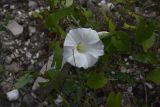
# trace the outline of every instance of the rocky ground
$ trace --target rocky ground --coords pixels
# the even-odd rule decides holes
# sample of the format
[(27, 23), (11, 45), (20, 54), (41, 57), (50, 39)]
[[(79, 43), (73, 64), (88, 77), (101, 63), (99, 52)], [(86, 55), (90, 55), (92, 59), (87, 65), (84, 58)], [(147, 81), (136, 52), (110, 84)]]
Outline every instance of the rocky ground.
[[(20, 97), (17, 101), (11, 102), (6, 97), (6, 93), (12, 90), (14, 85), (15, 81), (19, 79), (20, 75), (27, 71), (32, 71), (39, 72), (40, 70), (48, 60), (49, 56), (53, 53), (48, 49), (48, 44), (50, 39), (47, 34), (47, 31), (44, 29), (42, 20), (35, 20), (30, 14), (31, 11), (36, 11), (38, 12), (43, 9), (47, 7), (46, 3), (42, 0), (1, 0), (0, 3), (0, 65), (3, 65), (5, 69), (5, 73), (0, 71), (0, 107), (33, 107), (47, 107), (48, 103), (45, 99), (46, 92), (39, 90), (35, 93), (32, 89), (32, 86), (35, 80), (31, 80), (26, 88), (20, 90)], [(141, 99), (147, 96), (147, 97), (151, 99), (147, 99), (152, 105), (152, 107), (159, 107), (160, 103), (160, 87), (154, 84), (143, 81), (143, 82), (138, 83), (136, 87), (128, 87), (120, 85), (115, 88), (117, 88), (126, 90), (126, 93), (124, 97), (124, 107), (138, 107), (136, 106), (132, 106), (133, 101), (132, 100), (133, 94)], [(146, 73), (149, 70), (145, 68), (141, 68), (136, 65), (130, 65), (133, 59), (132, 56), (128, 56), (123, 59), (128, 67), (128, 68), (123, 66), (119, 67), (120, 71), (124, 73), (128, 73), (136, 71), (135, 76), (136, 74), (137, 81), (143, 80), (143, 73), (142, 75), (137, 72), (141, 69), (146, 69)], [(80, 4), (88, 3), (89, 7), (93, 8), (94, 3), (97, 3), (101, 0), (98, 0), (92, 3), (85, 0), (79, 0)], [(159, 12), (155, 13), (154, 11), (147, 14), (147, 10), (145, 15), (149, 17), (158, 19), (157, 14), (159, 15)], [(136, 6), (135, 9), (139, 9)], [(146, 87), (148, 91), (146, 93)], [(160, 53), (160, 49), (158, 52)]]
[[(44, 8), (46, 8), (46, 7), (45, 3), (41, 0), (36, 1), (24, 0), (1, 0), (0, 3), (0, 64), (4, 66), (5, 70), (3, 76), (0, 76), (0, 88), (2, 96), (9, 91), (12, 90), (14, 82), (18, 79), (20, 75), (24, 73), (23, 71), (28, 71), (26, 70), (35, 71), (39, 71), (40, 69), (48, 59), (48, 57), (51, 53), (48, 49), (48, 43), (49, 39), (46, 32), (43, 27), (41, 21), (35, 20), (30, 16), (30, 12), (33, 11), (39, 11)], [(16, 103), (11, 104), (7, 101), (3, 101), (3, 98), (0, 97), (0, 107), (18, 107), (18, 103), (14, 102)], [(23, 96), (21, 100), (28, 103), (30, 100), (30, 104), (33, 99), (30, 94), (28, 96), (28, 94)], [(31, 81), (31, 85), (33, 82), (35, 81)], [(25, 94), (27, 93), (22, 93)]]

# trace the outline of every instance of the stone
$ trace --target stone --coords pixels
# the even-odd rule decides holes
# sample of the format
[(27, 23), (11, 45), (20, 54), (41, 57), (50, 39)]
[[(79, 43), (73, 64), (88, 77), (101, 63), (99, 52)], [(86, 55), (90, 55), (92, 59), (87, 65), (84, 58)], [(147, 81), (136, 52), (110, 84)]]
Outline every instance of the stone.
[(11, 5), (10, 8), (10, 9), (14, 10), (12, 9), (15, 9), (15, 5)]
[(123, 66), (120, 67), (120, 72), (125, 73), (127, 72), (127, 68)]
[(30, 52), (26, 52), (26, 56), (27, 58), (31, 58), (32, 56), (32, 54)]
[(5, 68), (7, 71), (11, 71), (16, 72), (22, 70), (24, 70), (18, 65), (20, 64), (14, 62), (9, 65), (6, 65)]
[(19, 97), (19, 91), (16, 89), (13, 90), (6, 93), (6, 94), (9, 101), (14, 101), (18, 99)]
[(7, 64), (10, 64), (12, 60), (13, 59), (9, 56), (6, 56), (5, 61)]
[(56, 105), (61, 105), (59, 104), (63, 102), (63, 99), (59, 94), (56, 99), (54, 101)]
[(129, 59), (132, 60), (134, 59), (133, 56), (129, 56)]
[(128, 60), (128, 58), (124, 58), (124, 61), (127, 62)]
[(40, 71), (41, 75), (42, 74), (46, 73), (44, 72), (47, 71), (51, 69), (51, 67), (53, 60), (53, 55), (51, 55), (48, 60), (48, 62), (44, 65)]
[(13, 85), (12, 80), (10, 81), (2, 81), (0, 84), (1, 89), (3, 93), (6, 93), (12, 89)]
[(131, 86), (129, 87), (128, 87), (127, 91), (131, 93), (133, 91), (133, 87)]
[(15, 36), (17, 36), (23, 33), (23, 26), (19, 24), (14, 20), (10, 20), (12, 21), (9, 21), (8, 25), (6, 27), (10, 32), (11, 30), (11, 33)]
[(28, 32), (32, 34), (36, 32), (36, 28), (35, 27), (29, 26), (28, 29), (30, 31)]
[(38, 77), (35, 81), (32, 87), (32, 90), (36, 90), (39, 86), (39, 83), (45, 82), (49, 81), (47, 79), (40, 77)]
[(149, 89), (153, 89), (155, 87), (151, 86), (153, 85), (147, 82), (145, 82), (145, 84)]
[(109, 12), (114, 8), (116, 7), (112, 4), (114, 3), (108, 3), (104, 0), (103, 0), (99, 3), (98, 4), (105, 12)]
[(35, 101), (33, 100), (35, 100), (31, 94), (26, 94), (23, 98), (22, 102), (23, 100), (23, 102), (27, 107), (35, 105)]
[(31, 9), (36, 9), (37, 7), (37, 3), (34, 1), (29, 1), (28, 3), (28, 7)]

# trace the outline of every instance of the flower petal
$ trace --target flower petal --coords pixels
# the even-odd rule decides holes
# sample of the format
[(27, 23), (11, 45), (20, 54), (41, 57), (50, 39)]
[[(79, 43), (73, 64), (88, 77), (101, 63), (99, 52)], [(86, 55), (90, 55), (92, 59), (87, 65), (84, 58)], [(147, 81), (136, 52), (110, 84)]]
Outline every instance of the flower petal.
[(71, 56), (72, 57), (67, 58), (67, 62), (74, 66), (75, 66), (79, 68), (84, 67), (82, 68), (87, 68), (88, 64), (87, 60), (85, 55), (80, 53), (77, 53)]
[(70, 30), (66, 37), (64, 44), (64, 46), (76, 46), (76, 44), (80, 43), (82, 41), (81, 34), (82, 30), (81, 32), (80, 28), (76, 29)]
[(71, 38), (73, 37), (69, 34), (67, 34), (67, 35), (64, 42), (64, 46), (76, 46), (77, 43), (76, 42), (74, 39), (75, 38)]
[(100, 41), (100, 39), (97, 32), (96, 31), (91, 29), (92, 28), (79, 28), (80, 31), (81, 29), (81, 33), (82, 39), (84, 42), (85, 43), (89, 44), (93, 44), (99, 41)]
[[(104, 46), (102, 42), (99, 37), (98, 32), (89, 28), (79, 28), (71, 30), (70, 30), (66, 37), (64, 44), (63, 55), (63, 60), (66, 62), (70, 63), (70, 64), (79, 68), (84, 67), (82, 68), (86, 68), (85, 69), (92, 66), (98, 61), (98, 57), (103, 55), (104, 53)], [(84, 51), (80, 51), (78, 47), (76, 47), (80, 45), (80, 50), (82, 47)]]
[(92, 66), (96, 63), (98, 59), (90, 55), (80, 53), (76, 53), (76, 54), (73, 55), (75, 56), (72, 56), (68, 58), (67, 57), (67, 62), (74, 66), (75, 66), (79, 68), (81, 68), (81, 67), (85, 69), (87, 69), (87, 68)]
[(70, 46), (64, 46), (63, 51), (63, 56), (65, 60), (67, 58), (73, 56), (73, 53), (74, 47)]
[(91, 55), (86, 54), (86, 56), (85, 54), (88, 64), (87, 68), (90, 67), (92, 67), (98, 60), (98, 58), (96, 58)]
[(86, 50), (85, 53), (88, 54), (92, 55), (93, 57), (98, 58), (98, 57), (103, 55), (104, 53), (104, 46), (102, 42), (100, 41), (96, 43), (91, 45), (88, 45)]

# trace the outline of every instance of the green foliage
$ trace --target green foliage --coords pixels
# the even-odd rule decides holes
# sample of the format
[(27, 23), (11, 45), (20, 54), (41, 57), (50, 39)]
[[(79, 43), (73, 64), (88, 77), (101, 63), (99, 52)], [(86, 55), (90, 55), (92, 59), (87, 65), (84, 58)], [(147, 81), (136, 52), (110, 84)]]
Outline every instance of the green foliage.
[(4, 73), (4, 66), (2, 65), (0, 65), (0, 75)]
[(107, 51), (109, 53), (113, 52), (115, 49), (115, 48), (112, 43), (111, 38), (106, 38), (102, 39), (102, 40), (104, 44), (105, 51)]
[(108, 80), (107, 79), (104, 75), (103, 73), (90, 73), (88, 78), (87, 83), (88, 87), (92, 88), (93, 89), (98, 89), (104, 87), (107, 83)]
[(41, 14), (36, 12), (33, 12), (31, 16), (34, 18), (37, 18), (38, 20), (38, 18), (42, 19), (43, 18)]
[(157, 84), (160, 85), (160, 68), (157, 68), (155, 69), (148, 74), (146, 78), (147, 80), (152, 81)]
[(45, 26), (49, 29), (50, 29), (55, 32), (59, 34), (63, 39), (65, 35), (65, 33), (64, 31), (59, 25), (60, 20), (68, 16), (72, 16), (71, 15), (73, 12), (73, 7), (65, 7), (67, 8), (62, 8), (50, 14), (49, 15), (45, 20)]
[(55, 41), (53, 46), (55, 47), (53, 47), (54, 53), (53, 63), (57, 70), (60, 70), (62, 65), (62, 58), (63, 60), (62, 50), (60, 46), (60, 43), (56, 41)]
[[(110, 15), (100, 10), (95, 14), (90, 8), (81, 6), (76, 6), (76, 4), (73, 4), (74, 0), (48, 0), (51, 9), (46, 11), (45, 15), (39, 14), (35, 14), (35, 17), (42, 19), (45, 18), (45, 27), (50, 31), (56, 35), (56, 39), (52, 41), (50, 46), (54, 52), (53, 66), (54, 70), (47, 71), (44, 77), (50, 80), (42, 85), (47, 87), (51, 86), (54, 92), (59, 94), (68, 99), (65, 99), (64, 103), (73, 105), (82, 106), (96, 106), (98, 105), (96, 93), (98, 91), (102, 91), (107, 84), (109, 79), (105, 76), (113, 77), (114, 81), (111, 81), (111, 88), (118, 84), (126, 84), (130, 86), (134, 86), (136, 82), (132, 73), (128, 73), (115, 72), (113, 75), (110, 71), (117, 69), (120, 63), (116, 63), (124, 57), (122, 55), (127, 56), (131, 53), (137, 53), (133, 58), (140, 63), (149, 64), (153, 67), (155, 67), (151, 65), (159, 63), (158, 62), (155, 54), (151, 53), (150, 47), (153, 47), (156, 38), (155, 34), (156, 28), (155, 22), (142, 17), (138, 14), (129, 10), (129, 8), (134, 2), (139, 0), (116, 0), (112, 3), (120, 4), (122, 9), (116, 10), (117, 5), (115, 8), (116, 12)], [(90, 69), (84, 71), (83, 69), (72, 69), (72, 67), (67, 68), (64, 67), (65, 70), (61, 72), (62, 62), (63, 57), (62, 52), (61, 46), (68, 30), (68, 28), (74, 28), (83, 27), (92, 28), (98, 32), (105, 30), (110, 32), (100, 36), (104, 44), (105, 51), (105, 55), (100, 58), (101, 62), (94, 67)], [(110, 92), (107, 100), (107, 104), (105, 101), (107, 107), (121, 107), (122, 94), (118, 92)], [(159, 75), (159, 68), (154, 70), (148, 74), (146, 79), (155, 83), (160, 84)], [(16, 87), (20, 88), (27, 84), (27, 82), (31, 76), (30, 74), (27, 74), (21, 78), (17, 84)], [(117, 55), (116, 58), (117, 61), (111, 60), (110, 61), (110, 57), (112, 53)], [(93, 70), (98, 71), (99, 64), (104, 73), (92, 72)], [(131, 16), (131, 21), (133, 17), (134, 22), (126, 21), (126, 17)], [(100, 19), (94, 16), (101, 14), (102, 12), (103, 19)], [(129, 63), (135, 63), (137, 62), (129, 60)], [(121, 16), (117, 19), (113, 16)], [(133, 24), (137, 21), (137, 26)], [(104, 100), (107, 96), (103, 96)], [(103, 67), (103, 62), (106, 67)], [(106, 70), (107, 67), (111, 70)], [(143, 50), (137, 50), (141, 48)]]
[(144, 51), (147, 52), (148, 49), (152, 47), (154, 43), (156, 38), (154, 32), (151, 37), (142, 43)]
[(73, 4), (73, 0), (66, 0), (66, 2), (65, 6), (68, 7), (72, 5)]
[(86, 18), (91, 18), (93, 15), (92, 11), (89, 9), (83, 8), (83, 13)]
[(50, 70), (46, 72), (45, 75), (45, 79), (46, 77), (49, 81), (48, 85), (52, 85), (54, 89), (56, 89), (57, 90), (61, 85), (63, 81), (62, 75), (60, 71), (59, 71)]
[(107, 99), (107, 107), (121, 107), (122, 98), (122, 94), (119, 92), (120, 93), (111, 92), (110, 93)]
[(136, 60), (142, 63), (149, 64), (156, 64), (158, 62), (155, 54), (151, 53), (143, 52), (141, 53), (139, 53), (135, 55), (135, 60)]
[(19, 79), (14, 85), (15, 88), (17, 89), (22, 88), (31, 80), (32, 76), (30, 73), (28, 73), (26, 74)]
[(59, 24), (59, 21), (63, 18), (71, 15), (73, 11), (73, 7), (65, 7), (67, 8), (62, 8), (56, 11), (49, 15), (46, 19), (45, 25), (48, 27), (54, 27), (55, 24)]
[(112, 21), (110, 19), (109, 22), (109, 31), (111, 32), (115, 31), (116, 27)]
[(123, 0), (116, 0), (116, 3), (125, 3), (127, 1)]
[(137, 42), (138, 43), (142, 43), (150, 38), (151, 38), (152, 34), (153, 35), (155, 28), (155, 26), (153, 22), (149, 21), (145, 21), (144, 19), (140, 19), (140, 20), (137, 26), (136, 34), (135, 38)]
[(131, 30), (135, 30), (136, 28), (136, 26), (131, 25), (127, 23), (124, 23), (123, 28)]
[(114, 47), (116, 47), (117, 50), (123, 52), (127, 52), (131, 50), (131, 42), (127, 34), (128, 33), (126, 33), (122, 31), (118, 31), (114, 33), (113, 34), (111, 38), (112, 43)]
[(118, 83), (124, 83), (122, 84), (126, 83), (130, 86), (134, 86), (135, 85), (135, 81), (133, 76), (126, 73), (123, 73), (116, 71), (115, 70), (115, 74), (112, 74), (112, 78), (113, 77), (118, 80), (113, 82)]

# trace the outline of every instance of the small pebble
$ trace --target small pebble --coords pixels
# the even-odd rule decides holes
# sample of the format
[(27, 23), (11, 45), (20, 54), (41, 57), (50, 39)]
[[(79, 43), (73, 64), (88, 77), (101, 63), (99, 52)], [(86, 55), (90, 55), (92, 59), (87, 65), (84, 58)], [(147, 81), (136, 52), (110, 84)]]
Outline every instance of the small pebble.
[(10, 64), (12, 60), (13, 59), (9, 56), (8, 55), (5, 59), (5, 62), (8, 64)]
[(26, 55), (27, 58), (31, 58), (32, 56), (33, 55), (29, 52), (27, 52)]
[(129, 65), (129, 62), (126, 62), (126, 65)]
[(23, 26), (19, 25), (16, 21), (12, 20), (10, 21), (9, 21), (8, 25), (5, 27), (10, 31), (11, 31), (14, 36), (17, 36), (23, 33)]
[(31, 26), (28, 27), (30, 33), (32, 34), (36, 32), (36, 28)]
[(124, 58), (124, 61), (127, 62), (128, 60), (128, 58)]
[(22, 15), (22, 12), (21, 11), (17, 11), (18, 15)]
[(126, 73), (127, 71), (126, 67), (122, 66), (121, 66), (120, 70), (122, 73)]
[(153, 89), (153, 87), (150, 83), (146, 82), (145, 84), (149, 89)]
[(59, 104), (63, 102), (63, 99), (59, 94), (56, 100), (54, 100), (54, 101), (56, 105), (61, 105)]
[(33, 9), (37, 8), (37, 3), (34, 1), (29, 1), (28, 3), (28, 7), (31, 9)]
[(12, 9), (15, 9), (15, 7), (16, 6), (12, 5), (11, 4), (10, 9), (14, 10)]
[(133, 56), (129, 56), (129, 59), (132, 60), (133, 60)]
[(14, 101), (18, 99), (19, 97), (19, 93), (17, 89), (15, 89), (13, 90), (6, 93), (6, 94), (9, 101)]
[(133, 88), (132, 87), (128, 87), (127, 91), (130, 92), (134, 91), (133, 90)]

